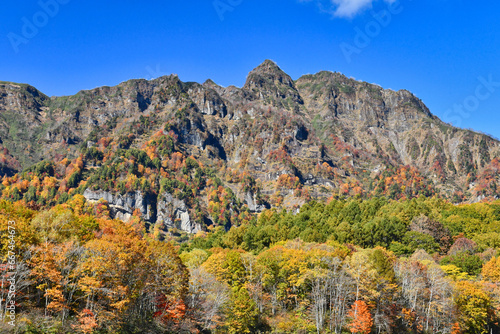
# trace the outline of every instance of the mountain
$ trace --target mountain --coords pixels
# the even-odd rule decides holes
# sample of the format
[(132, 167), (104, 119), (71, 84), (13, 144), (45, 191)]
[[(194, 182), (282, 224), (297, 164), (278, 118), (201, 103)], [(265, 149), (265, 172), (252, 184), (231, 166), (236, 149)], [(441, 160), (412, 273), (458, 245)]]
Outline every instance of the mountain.
[[(151, 80), (130, 80), (115, 86), (82, 91), (72, 96), (48, 97), (30, 85), (0, 82), (0, 173), (4, 174), (3, 197), (34, 202), (42, 206), (67, 200), (76, 194), (81, 194), (92, 203), (107, 202), (113, 215), (126, 220), (138, 212), (149, 223), (176, 226), (184, 231), (195, 232), (213, 223), (229, 225), (247, 212), (257, 212), (267, 207), (296, 208), (313, 198), (326, 199), (335, 196), (388, 196), (394, 199), (439, 195), (458, 203), (499, 197), (500, 143), (487, 135), (457, 128), (443, 122), (430, 111), (421, 100), (406, 90), (395, 91), (326, 71), (304, 76), (295, 81), (273, 62), (267, 60), (249, 73), (244, 87), (222, 87), (209, 80), (202, 84), (182, 81), (174, 74)], [(33, 178), (53, 177), (56, 190), (48, 196)], [(24, 179), (30, 186), (20, 186)]]

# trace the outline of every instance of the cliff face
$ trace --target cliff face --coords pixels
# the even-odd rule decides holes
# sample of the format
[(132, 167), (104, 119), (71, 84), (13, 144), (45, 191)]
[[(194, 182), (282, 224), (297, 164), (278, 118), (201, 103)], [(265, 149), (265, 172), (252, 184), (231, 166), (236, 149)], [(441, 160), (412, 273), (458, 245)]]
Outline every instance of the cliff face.
[(45, 116), (43, 112), (44, 107), (50, 100), (49, 98), (31, 86), (23, 84), (19, 84), (4, 82), (0, 82), (0, 143), (10, 151), (13, 156), (23, 164), (23, 166), (27, 166), (34, 162), (40, 160), (41, 154), (38, 144), (39, 140), (44, 134), (44, 127), (47, 127)]
[(86, 200), (92, 203), (96, 203), (103, 201), (107, 203), (111, 211), (111, 216), (118, 219), (128, 222), (133, 216), (136, 210), (138, 210), (142, 219), (152, 225), (158, 225), (168, 229), (176, 228), (189, 233), (195, 233), (202, 230), (200, 224), (191, 221), (188, 208), (185, 201), (175, 198), (171, 194), (167, 193), (160, 194), (158, 201), (150, 195), (137, 191), (133, 193), (120, 194), (108, 191), (86, 189), (83, 194)]
[(87, 201), (96, 203), (102, 200), (107, 202), (112, 212), (112, 216), (120, 219), (124, 221), (129, 221), (134, 213), (138, 209), (143, 219), (147, 221), (154, 221), (155, 211), (152, 211), (152, 204), (150, 199), (139, 191), (132, 193), (128, 193), (123, 195), (101, 190), (93, 191), (87, 188), (83, 194)]
[[(9, 159), (0, 162), (4, 174), (13, 173), (44, 159), (75, 158), (83, 147), (91, 147), (103, 137), (115, 139), (121, 148), (140, 148), (154, 133), (171, 131), (177, 136), (183, 152), (214, 168), (222, 180), (228, 180), (228, 171), (245, 172), (258, 180), (258, 186), (250, 192), (227, 183), (241, 200), (251, 206), (253, 211), (259, 211), (267, 205), (288, 206), (300, 205), (307, 196), (296, 196), (298, 190), (317, 198), (325, 198), (338, 193), (343, 194), (389, 192), (384, 186), (388, 178), (400, 180), (409, 198), (428, 188), (447, 196), (457, 192), (467, 193), (469, 200), (481, 196), (497, 196), (496, 191), (479, 189), (480, 177), (487, 172), (489, 178), (498, 184), (498, 173), (491, 175), (500, 155), (500, 142), (485, 135), (456, 128), (442, 122), (429, 111), (422, 101), (409, 92), (386, 90), (378, 86), (350, 79), (339, 73), (325, 72), (304, 76), (294, 81), (273, 62), (267, 60), (250, 73), (243, 87), (220, 87), (210, 80), (202, 84), (182, 82), (174, 75), (151, 80), (131, 80), (112, 87), (102, 87), (70, 96), (49, 98), (31, 86), (0, 82), (0, 139)], [(180, 222), (179, 228), (192, 232), (198, 229), (185, 215), (188, 210), (167, 196), (159, 196), (152, 209), (148, 209), (135, 198), (135, 204), (120, 205), (116, 195), (96, 196), (87, 193), (89, 199), (107, 198), (124, 216), (139, 207), (145, 218), (159, 217), (172, 227)], [(279, 193), (283, 200), (278, 202), (256, 199), (257, 191), (260, 196), (271, 197)], [(418, 177), (426, 181), (424, 187), (411, 182)]]
[(412, 165), (435, 181), (438, 186), (449, 188), (451, 184), (460, 185), (464, 184), (469, 173), (475, 173), (491, 162), (493, 158), (499, 156), (499, 142), (485, 135), (455, 128), (441, 121), (431, 113), (423, 103), (411, 93), (404, 90), (396, 92), (373, 85), (357, 82), (335, 73), (322, 72), (315, 75), (302, 77), (296, 83), (305, 101), (306, 108), (314, 118), (312, 124), (317, 131), (321, 139), (325, 140), (331, 134), (337, 135), (341, 140), (369, 153), (376, 158), (381, 158), (393, 165)]

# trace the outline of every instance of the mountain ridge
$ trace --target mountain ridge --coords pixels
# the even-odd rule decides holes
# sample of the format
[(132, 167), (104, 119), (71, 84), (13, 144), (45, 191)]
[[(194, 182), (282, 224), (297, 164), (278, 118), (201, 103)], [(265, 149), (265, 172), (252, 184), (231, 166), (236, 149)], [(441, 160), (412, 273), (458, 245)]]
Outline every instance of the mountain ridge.
[[(172, 159), (147, 147), (159, 136), (166, 136), (174, 141), (169, 152), (177, 152), (215, 170), (224, 187), (231, 189), (243, 204), (258, 212), (264, 207), (298, 207), (312, 198), (324, 199), (334, 196), (388, 196), (395, 199), (439, 195), (457, 202), (499, 198), (498, 175), (500, 143), (487, 135), (456, 128), (443, 122), (429, 110), (419, 98), (407, 90), (396, 91), (353, 79), (339, 73), (325, 71), (304, 75), (294, 80), (272, 61), (266, 60), (250, 72), (243, 87), (222, 87), (209, 79), (202, 83), (181, 81), (177, 75), (169, 75), (150, 80), (132, 79), (113, 86), (105, 86), (79, 92), (71, 96), (48, 97), (30, 85), (0, 82), (0, 138), (1, 142), (0, 171), (3, 175), (13, 176), (43, 160), (58, 162), (83, 157), (81, 177), (81, 192), (88, 188), (85, 177), (90, 177), (107, 163), (103, 160), (85, 161), (90, 151), (110, 158), (120, 150), (146, 150), (151, 158)], [(176, 209), (184, 215), (193, 207), (179, 202)], [(161, 203), (159, 189), (155, 188), (152, 203)], [(125, 174), (113, 181), (115, 185), (126, 178)], [(159, 174), (164, 167), (150, 165)], [(119, 198), (111, 191), (106, 198)]]

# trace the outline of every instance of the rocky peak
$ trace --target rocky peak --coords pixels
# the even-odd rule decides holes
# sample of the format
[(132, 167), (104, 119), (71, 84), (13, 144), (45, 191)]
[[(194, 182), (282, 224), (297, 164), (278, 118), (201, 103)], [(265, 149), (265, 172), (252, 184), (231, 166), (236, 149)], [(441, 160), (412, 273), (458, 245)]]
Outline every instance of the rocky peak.
[(306, 108), (310, 111), (316, 110), (323, 118), (336, 117), (350, 117), (357, 120), (364, 120), (365, 122), (356, 121), (354, 125), (366, 126), (385, 127), (387, 122), (396, 125), (410, 119), (434, 118), (434, 117), (424, 103), (409, 91), (405, 90), (396, 91), (389, 89), (384, 89), (378, 85), (356, 80), (339, 73), (323, 71), (312, 75), (304, 75), (296, 81), (297, 88), (304, 100)]
[(266, 60), (260, 65), (249, 73), (245, 84), (243, 90), (250, 92), (254, 99), (264, 100), (266, 103), (274, 105), (276, 107), (284, 107), (288, 109), (298, 109), (297, 104), (303, 104), (303, 101), (295, 86), (295, 84), (291, 77), (278, 67), (277, 64), (270, 60)]
[(207, 79), (203, 84), (203, 86), (212, 89), (217, 90), (222, 88), (222, 87), (216, 84), (213, 80), (209, 79)]
[(209, 85), (201, 85), (197, 83), (193, 83), (185, 85), (185, 89), (187, 93), (191, 99), (196, 105), (198, 110), (203, 114), (214, 115), (218, 114), (219, 116), (223, 117), (227, 114), (227, 110), (225, 105), (222, 99), (215, 89), (209, 88)]
[(256, 83), (252, 80), (260, 77), (268, 79), (276, 84), (284, 84), (290, 87), (294, 87), (294, 83), (290, 76), (283, 71), (277, 64), (270, 60), (267, 60), (250, 72), (247, 78), (244, 88), (250, 89)]
[(39, 110), (49, 98), (32, 86), (26, 84), (22, 84), (0, 81), (0, 110), (9, 110), (13, 111)]
[(152, 80), (149, 82), (157, 84), (161, 86), (179, 85), (182, 85), (182, 83), (178, 76), (179, 75), (174, 74), (163, 76)]

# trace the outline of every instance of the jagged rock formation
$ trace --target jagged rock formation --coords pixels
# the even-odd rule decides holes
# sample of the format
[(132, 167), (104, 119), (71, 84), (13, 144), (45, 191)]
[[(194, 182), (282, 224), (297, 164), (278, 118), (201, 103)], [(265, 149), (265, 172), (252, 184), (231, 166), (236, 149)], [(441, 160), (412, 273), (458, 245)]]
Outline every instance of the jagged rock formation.
[(157, 217), (156, 224), (167, 227), (167, 229), (174, 227), (189, 233), (195, 233), (202, 230), (201, 225), (192, 222), (189, 215), (188, 208), (185, 202), (174, 197), (168, 193), (164, 193), (158, 202), (157, 211)]
[(163, 228), (169, 229), (174, 227), (179, 229), (188, 233), (195, 233), (201, 230), (201, 226), (191, 221), (186, 202), (173, 197), (170, 193), (165, 193), (160, 196), (160, 200), (156, 203), (156, 199), (154, 200), (149, 196), (137, 191), (133, 193), (127, 193), (123, 195), (101, 190), (94, 191), (89, 188), (84, 191), (83, 195), (88, 202), (95, 203), (102, 201), (106, 201), (111, 210), (112, 217), (125, 221), (129, 221), (132, 217), (135, 210), (139, 210), (143, 219), (151, 224), (158, 224)]
[(86, 189), (83, 195), (87, 201), (96, 202), (103, 200), (107, 202), (112, 212), (112, 216), (125, 221), (129, 221), (136, 209), (140, 210), (142, 217), (145, 221), (149, 221), (154, 220), (155, 215), (152, 209), (150, 200), (148, 196), (144, 196), (139, 190), (134, 193), (127, 193), (123, 195), (119, 194), (114, 194), (110, 192), (101, 190), (95, 191), (90, 189)]

